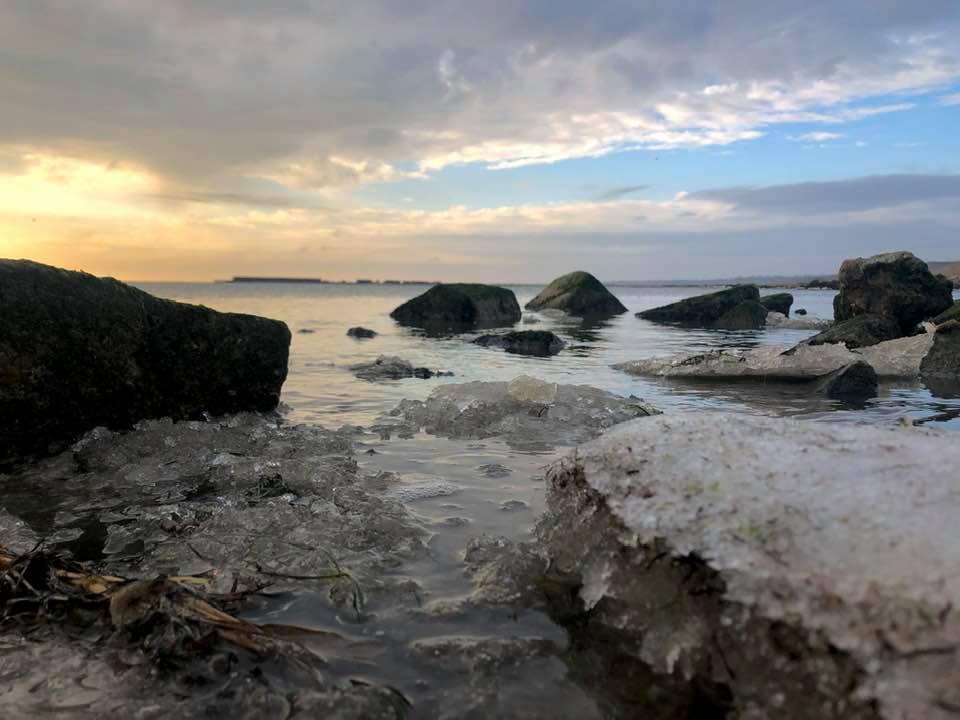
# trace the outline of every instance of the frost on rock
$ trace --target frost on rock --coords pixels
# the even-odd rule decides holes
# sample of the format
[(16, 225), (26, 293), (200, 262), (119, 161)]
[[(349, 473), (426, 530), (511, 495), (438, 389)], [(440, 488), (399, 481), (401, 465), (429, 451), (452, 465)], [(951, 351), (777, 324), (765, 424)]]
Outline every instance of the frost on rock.
[(864, 361), (873, 367), (880, 377), (915, 377), (919, 375), (920, 365), (933, 343), (933, 334), (924, 334), (880, 343), (851, 351), (841, 344), (828, 344), (813, 346), (802, 344), (792, 348), (785, 346), (764, 346), (745, 351), (731, 350), (715, 350), (700, 354), (685, 353), (667, 357), (619, 363), (615, 368), (634, 375), (683, 378), (746, 379), (752, 378), (791, 381), (803, 381), (816, 379), (858, 361)]
[(739, 718), (947, 718), (960, 703), (960, 548), (954, 538), (960, 499), (956, 486), (960, 449), (948, 433), (905, 428), (893, 429), (805, 424), (786, 420), (699, 413), (623, 424), (550, 468), (547, 509), (538, 531), (555, 570), (577, 578), (581, 605), (589, 609), (593, 634), (615, 632), (634, 656), (656, 672), (728, 687)]
[(386, 417), (380, 419), (375, 428), (384, 433), (396, 432), (409, 434), (421, 429), (431, 434), (453, 438), (478, 439), (501, 436), (512, 446), (568, 446), (595, 437), (606, 429), (624, 421), (656, 414), (658, 410), (636, 398), (624, 398), (609, 392), (582, 385), (561, 385), (526, 376), (521, 376), (509, 382), (474, 382), (446, 385), (436, 389), (426, 401), (404, 400)]

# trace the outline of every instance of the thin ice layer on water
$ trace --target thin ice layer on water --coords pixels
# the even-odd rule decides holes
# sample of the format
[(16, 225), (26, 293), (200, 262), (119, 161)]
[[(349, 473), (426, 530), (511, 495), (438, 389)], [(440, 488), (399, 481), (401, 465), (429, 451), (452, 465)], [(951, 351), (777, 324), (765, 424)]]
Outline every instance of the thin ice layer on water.
[(521, 376), (509, 382), (475, 382), (445, 385), (434, 391), (426, 401), (404, 400), (374, 427), (385, 433), (409, 434), (421, 429), (431, 434), (453, 438), (478, 439), (501, 436), (512, 446), (542, 445), (551, 447), (573, 445), (596, 436), (606, 429), (624, 421), (658, 413), (651, 406), (636, 398), (623, 398), (612, 393), (588, 386), (551, 383), (527, 376)]

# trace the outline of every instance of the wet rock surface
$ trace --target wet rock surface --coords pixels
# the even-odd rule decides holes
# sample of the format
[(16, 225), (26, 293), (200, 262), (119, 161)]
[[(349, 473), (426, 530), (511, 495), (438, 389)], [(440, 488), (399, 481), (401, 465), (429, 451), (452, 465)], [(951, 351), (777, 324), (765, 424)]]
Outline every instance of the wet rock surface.
[(122, 429), (143, 418), (160, 417), (195, 418), (248, 410), (267, 411), (276, 407), (286, 374), (291, 331), (281, 322), (253, 316), (225, 313), (157, 298), (120, 282), (25, 261), (0, 260), (0, 433), (0, 463), (25, 455), (56, 451), (96, 425)]
[(832, 326), (832, 321), (813, 317), (804, 317), (808, 313), (799, 311), (794, 312), (797, 317), (790, 318), (778, 312), (768, 312), (766, 318), (766, 326), (772, 328), (791, 329), (814, 330), (823, 330)]
[(861, 400), (876, 396), (878, 392), (879, 380), (876, 371), (867, 363), (861, 360), (841, 368), (829, 374), (817, 382), (816, 392), (833, 399), (844, 400)]
[(371, 339), (377, 337), (378, 333), (374, 330), (358, 326), (356, 327), (352, 327), (347, 330), (347, 336), (357, 339)]
[(934, 318), (933, 322), (939, 325), (951, 320), (955, 320), (960, 321), (960, 302), (956, 302), (953, 306)]
[(391, 313), (391, 317), (401, 324), (418, 327), (431, 331), (460, 331), (510, 326), (521, 320), (521, 310), (513, 292), (505, 288), (490, 285), (474, 284), (438, 284), (429, 290), (399, 306)]
[(416, 367), (408, 361), (402, 358), (391, 356), (380, 356), (372, 362), (354, 365), (350, 368), (356, 377), (372, 382), (390, 380), (397, 380), (409, 378), (429, 379), (435, 376), (449, 376), (453, 373), (439, 371), (435, 371), (425, 367)]
[(629, 419), (657, 414), (657, 410), (637, 398), (625, 398), (588, 386), (555, 384), (522, 375), (509, 382), (475, 382), (445, 385), (436, 389), (426, 401), (404, 400), (387, 416), (380, 419), (373, 429), (386, 434), (412, 434), (420, 430), (443, 437), (480, 439), (501, 436), (511, 445), (556, 447), (574, 445), (597, 435), (606, 429)]
[(565, 343), (551, 331), (541, 331), (528, 330), (492, 335), (482, 335), (471, 342), (484, 347), (504, 349), (507, 353), (544, 357), (557, 354), (565, 347)]
[(589, 273), (577, 270), (555, 279), (533, 299), (526, 304), (525, 308), (531, 310), (555, 309), (577, 316), (607, 316), (625, 313), (627, 309), (598, 279)]
[(834, 343), (841, 343), (852, 349), (871, 346), (883, 342), (901, 337), (902, 333), (899, 325), (893, 318), (872, 314), (862, 314), (834, 325), (803, 342), (808, 345), (820, 345)]
[[(637, 313), (637, 317), (655, 322), (689, 326), (722, 329), (743, 329), (744, 325), (754, 326), (761, 313), (765, 321), (766, 313), (759, 304), (759, 291), (755, 285), (739, 285), (724, 290), (684, 299), (671, 304)], [(731, 323), (737, 327), (730, 327)], [(760, 310), (753, 306), (759, 306)]]
[(582, 636), (614, 644), (622, 659), (661, 677), (680, 678), (701, 689), (701, 717), (776, 718), (949, 718), (958, 702), (960, 618), (960, 551), (952, 540), (957, 503), (953, 475), (960, 451), (946, 435), (930, 431), (825, 425), (705, 413), (651, 418), (620, 425), (548, 471), (548, 508), (539, 530), (554, 571), (569, 577), (586, 627)]
[(950, 320), (938, 326), (933, 336), (933, 342), (930, 350), (921, 363), (920, 370), (922, 377), (949, 377), (960, 380), (960, 320)]
[(725, 313), (711, 326), (716, 329), (733, 330), (744, 330), (759, 329), (765, 326), (768, 310), (758, 302), (748, 300), (737, 305)]
[(834, 301), (835, 320), (840, 323), (860, 315), (869, 314), (892, 318), (899, 326), (901, 335), (910, 335), (918, 324), (942, 313), (953, 305), (952, 282), (942, 276), (933, 275), (926, 264), (911, 253), (902, 251), (844, 261), (839, 272), (840, 291)]
[(777, 293), (760, 297), (759, 302), (770, 312), (776, 312), (788, 317), (790, 316), (790, 310), (794, 301), (793, 295), (789, 293)]

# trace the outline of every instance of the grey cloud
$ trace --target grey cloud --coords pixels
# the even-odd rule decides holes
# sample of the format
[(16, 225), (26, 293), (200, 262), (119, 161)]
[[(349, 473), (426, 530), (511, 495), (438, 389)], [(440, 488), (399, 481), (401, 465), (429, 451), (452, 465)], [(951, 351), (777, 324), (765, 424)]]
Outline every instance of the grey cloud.
[(902, 174), (896, 175), (873, 176), (826, 182), (810, 182), (761, 187), (740, 187), (706, 190), (690, 194), (692, 198), (730, 203), (740, 209), (765, 213), (805, 216), (831, 213), (854, 212), (905, 205), (910, 203), (960, 198), (960, 175), (948, 174), (940, 175)]
[(650, 186), (646, 185), (631, 185), (611, 188), (597, 195), (594, 199), (599, 202), (616, 200), (621, 198), (646, 189)]

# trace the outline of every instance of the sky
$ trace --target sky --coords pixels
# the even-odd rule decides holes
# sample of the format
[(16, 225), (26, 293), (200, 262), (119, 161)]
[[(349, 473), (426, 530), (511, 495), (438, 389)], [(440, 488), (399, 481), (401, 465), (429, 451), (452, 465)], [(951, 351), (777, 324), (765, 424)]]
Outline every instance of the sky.
[(0, 254), (131, 280), (207, 280), (242, 275), (536, 282), (579, 268), (610, 281), (833, 273), (842, 259), (905, 248), (928, 260), (960, 260), (960, 4), (955, 0), (670, 0), (329, 0), (5, 0), (0, 6)]

